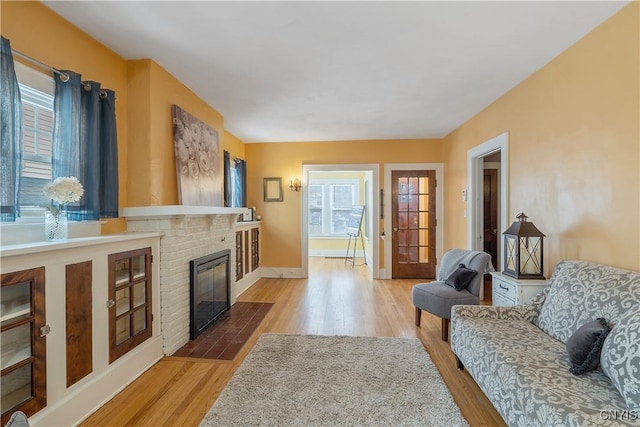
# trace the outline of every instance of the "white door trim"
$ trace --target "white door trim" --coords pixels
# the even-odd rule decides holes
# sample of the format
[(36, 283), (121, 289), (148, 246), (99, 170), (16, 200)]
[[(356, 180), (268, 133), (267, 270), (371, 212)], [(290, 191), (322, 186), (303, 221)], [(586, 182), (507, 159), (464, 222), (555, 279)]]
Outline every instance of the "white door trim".
[(435, 170), (437, 183), (436, 192), (436, 217), (437, 221), (436, 232), (436, 255), (438, 262), (442, 259), (443, 247), (444, 207), (444, 165), (441, 163), (384, 163), (384, 186), (385, 190), (384, 199), (384, 219), (385, 241), (385, 268), (383, 278), (392, 279), (392, 252), (393, 234), (391, 221), (392, 207), (391, 209), (392, 193), (392, 184), (391, 179), (392, 171), (413, 170)]
[(306, 191), (309, 180), (309, 171), (364, 171), (371, 172), (371, 178), (372, 192), (371, 205), (366, 214), (373, 218), (370, 222), (373, 226), (371, 232), (371, 237), (372, 255), (368, 265), (372, 272), (372, 276), (375, 280), (379, 278), (379, 227), (377, 223), (379, 216), (379, 164), (331, 164), (327, 165), (302, 165), (302, 181), (303, 185), (302, 194), (302, 206), (301, 239), (302, 271), (303, 277), (308, 277), (308, 259), (309, 255), (308, 230), (308, 191)]
[[(509, 174), (508, 165), (508, 131), (470, 149), (467, 154), (468, 204), (467, 215), (467, 248), (474, 250), (483, 250), (482, 234), (483, 230), (483, 162), (482, 158), (496, 152), (500, 151), (501, 155), (500, 168), (500, 218), (498, 234), (499, 239), (507, 228), (508, 212), (508, 178)], [(499, 249), (497, 264), (499, 271), (502, 266), (502, 253)]]

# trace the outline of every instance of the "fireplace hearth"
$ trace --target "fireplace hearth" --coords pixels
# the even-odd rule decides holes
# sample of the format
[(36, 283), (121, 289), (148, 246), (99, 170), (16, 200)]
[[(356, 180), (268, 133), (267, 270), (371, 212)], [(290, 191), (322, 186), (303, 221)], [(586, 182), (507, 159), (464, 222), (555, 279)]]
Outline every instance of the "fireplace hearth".
[(193, 340), (211, 325), (230, 308), (230, 250), (224, 250), (189, 261), (190, 262), (190, 339)]

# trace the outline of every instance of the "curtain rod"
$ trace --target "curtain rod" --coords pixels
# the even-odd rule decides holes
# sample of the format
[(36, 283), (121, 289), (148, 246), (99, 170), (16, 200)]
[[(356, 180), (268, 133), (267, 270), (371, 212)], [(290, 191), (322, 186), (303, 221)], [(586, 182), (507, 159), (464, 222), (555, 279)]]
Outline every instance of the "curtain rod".
[(20, 57), (21, 58), (41, 67), (47, 69), (56, 74), (60, 75), (63, 82), (68, 82), (69, 78), (68, 74), (60, 71), (48, 65), (29, 56), (12, 48), (12, 53)]

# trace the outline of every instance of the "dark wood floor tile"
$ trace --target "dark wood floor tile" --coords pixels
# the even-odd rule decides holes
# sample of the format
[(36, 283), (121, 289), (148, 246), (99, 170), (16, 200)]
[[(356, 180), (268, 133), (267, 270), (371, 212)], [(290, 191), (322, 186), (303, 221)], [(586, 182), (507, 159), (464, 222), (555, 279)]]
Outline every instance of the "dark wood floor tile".
[(173, 354), (177, 356), (224, 360), (233, 360), (236, 355), (258, 327), (273, 305), (272, 303), (237, 302), (212, 325), (194, 340), (190, 341)]

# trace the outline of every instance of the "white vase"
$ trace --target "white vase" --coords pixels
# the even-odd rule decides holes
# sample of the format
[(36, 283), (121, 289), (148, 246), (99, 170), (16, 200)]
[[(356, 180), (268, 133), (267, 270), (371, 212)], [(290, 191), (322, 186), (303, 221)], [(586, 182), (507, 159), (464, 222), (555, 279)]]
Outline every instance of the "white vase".
[(67, 239), (67, 211), (60, 211), (55, 215), (49, 211), (45, 211), (45, 236), (47, 240), (63, 240)]

